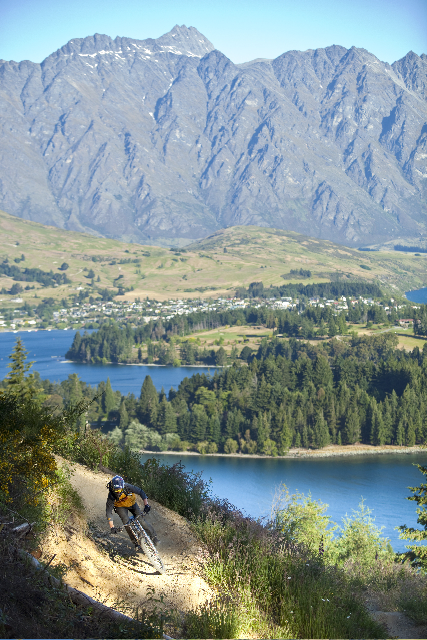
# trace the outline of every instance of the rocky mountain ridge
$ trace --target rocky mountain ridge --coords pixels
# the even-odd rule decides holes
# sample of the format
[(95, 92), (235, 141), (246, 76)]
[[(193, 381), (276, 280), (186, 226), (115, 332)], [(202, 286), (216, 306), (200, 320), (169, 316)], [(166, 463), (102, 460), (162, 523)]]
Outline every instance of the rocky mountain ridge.
[(177, 26), (161, 38), (142, 40), (101, 35), (72, 40), (41, 63), (0, 61), (0, 207), (13, 215), (60, 227), (144, 243), (182, 245), (227, 226), (252, 224), (292, 230), (354, 246), (407, 237), (427, 237), (427, 56), (410, 53), (390, 66), (363, 49), (336, 46), (302, 52), (290, 51), (273, 60), (259, 59), (236, 66), (195, 29)]

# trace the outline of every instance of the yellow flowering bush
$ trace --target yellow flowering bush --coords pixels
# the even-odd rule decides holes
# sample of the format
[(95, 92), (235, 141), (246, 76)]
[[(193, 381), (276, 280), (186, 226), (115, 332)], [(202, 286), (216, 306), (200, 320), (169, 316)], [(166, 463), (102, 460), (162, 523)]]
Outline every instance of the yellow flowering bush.
[(15, 495), (25, 494), (25, 502), (37, 502), (40, 495), (55, 480), (57, 467), (53, 452), (54, 448), (65, 433), (66, 420), (62, 417), (54, 417), (30, 398), (23, 398), (9, 392), (0, 392), (0, 484), (1, 500), (11, 502)]

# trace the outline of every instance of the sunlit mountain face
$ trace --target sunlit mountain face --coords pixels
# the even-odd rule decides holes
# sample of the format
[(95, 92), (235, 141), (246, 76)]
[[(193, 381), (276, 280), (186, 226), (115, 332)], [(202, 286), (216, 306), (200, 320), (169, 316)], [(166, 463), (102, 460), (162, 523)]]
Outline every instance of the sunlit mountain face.
[(65, 228), (126, 240), (167, 245), (184, 244), (231, 225), (254, 225), (294, 230), (356, 247), (406, 236), (424, 238), (427, 232), (427, 56), (410, 53), (390, 66), (363, 49), (334, 46), (315, 50), (286, 52), (274, 60), (257, 60), (236, 66), (195, 29), (177, 26), (159, 39), (139, 40), (101, 35), (72, 40), (41, 63), (0, 61), (0, 208), (14, 215)]

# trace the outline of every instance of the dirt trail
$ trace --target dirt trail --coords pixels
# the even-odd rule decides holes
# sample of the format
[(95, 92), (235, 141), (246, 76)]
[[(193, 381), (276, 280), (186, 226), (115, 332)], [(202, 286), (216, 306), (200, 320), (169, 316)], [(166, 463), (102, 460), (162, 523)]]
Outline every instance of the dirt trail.
[[(63, 579), (71, 586), (120, 611), (128, 613), (122, 602), (149, 609), (159, 605), (158, 600), (162, 597), (166, 609), (177, 611), (188, 611), (213, 596), (214, 592), (200, 575), (200, 565), (198, 560), (201, 550), (185, 519), (150, 498), (151, 511), (147, 519), (153, 524), (160, 542), (158, 548), (166, 570), (166, 575), (158, 575), (144, 554), (132, 555), (133, 547), (125, 531), (115, 536), (109, 533), (105, 513), (107, 492), (106, 485), (112, 476), (99, 472), (94, 472), (81, 465), (67, 462), (67, 466), (72, 470), (71, 483), (82, 497), (85, 509), (84, 517), (89, 526), (87, 532), (83, 531), (82, 522), (72, 516), (68, 526), (63, 529), (52, 527), (41, 546), (41, 559), (47, 563), (56, 553), (52, 566), (62, 563), (67, 569)], [(401, 612), (382, 612), (380, 604), (375, 598), (368, 598), (366, 605), (375, 619), (386, 626), (390, 638), (407, 639), (418, 639), (427, 638), (427, 626), (417, 626)], [(122, 525), (120, 519), (114, 514), (116, 526)], [(65, 462), (57, 458), (60, 464)]]
[(367, 603), (367, 607), (374, 619), (378, 622), (386, 627), (390, 638), (403, 639), (410, 640), (423, 639), (427, 638), (427, 625), (417, 625), (408, 617), (404, 613), (395, 611), (393, 612), (384, 612), (373, 597)]
[[(126, 532), (115, 535), (110, 535), (105, 513), (105, 506), (107, 495), (106, 483), (112, 478), (100, 472), (96, 473), (81, 465), (73, 463), (70, 467), (72, 471), (71, 482), (81, 495), (85, 508), (85, 517), (90, 527), (85, 535), (78, 522), (71, 518), (64, 532), (52, 528), (42, 546), (42, 559), (46, 561), (56, 554), (53, 566), (61, 562), (68, 567), (64, 579), (67, 583), (110, 606), (126, 612), (118, 603), (123, 600), (139, 607), (151, 608), (155, 603), (147, 601), (150, 595), (156, 599), (163, 598), (166, 608), (183, 611), (193, 608), (212, 596), (213, 592), (201, 576), (197, 559), (200, 549), (185, 519), (149, 498), (152, 509), (147, 517), (154, 527), (160, 542), (158, 549), (166, 570), (166, 575), (159, 575), (151, 565), (144, 554), (132, 555), (133, 547)], [(115, 526), (122, 525), (119, 519), (114, 513)]]

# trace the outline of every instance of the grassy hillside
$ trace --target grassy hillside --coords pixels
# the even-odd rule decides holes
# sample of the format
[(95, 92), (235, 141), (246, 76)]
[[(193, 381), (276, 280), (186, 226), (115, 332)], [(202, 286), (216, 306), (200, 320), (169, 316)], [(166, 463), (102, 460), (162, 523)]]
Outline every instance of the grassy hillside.
[[(420, 256), (392, 251), (362, 252), (322, 240), (318, 240), (292, 232), (254, 227), (236, 227), (223, 230), (180, 251), (172, 251), (164, 248), (126, 243), (46, 226), (0, 212), (0, 263), (6, 256), (11, 264), (24, 253), (25, 261), (18, 263), (19, 268), (36, 268), (57, 272), (64, 261), (70, 266), (65, 273), (72, 283), (38, 290), (42, 285), (32, 283), (36, 287), (21, 294), (25, 302), (36, 303), (35, 296), (61, 298), (74, 294), (79, 286), (87, 289), (102, 288), (133, 287), (122, 299), (148, 296), (159, 300), (176, 297), (215, 296), (232, 292), (235, 287), (262, 280), (265, 286), (303, 281), (300, 276), (290, 275), (290, 270), (310, 270), (313, 276), (304, 279), (304, 284), (330, 281), (338, 276), (361, 280), (376, 281), (386, 290), (397, 293), (427, 285), (426, 267), (427, 253)], [(0, 279), (0, 288), (10, 289), (14, 280), (3, 275)], [(9, 295), (2, 295), (3, 303), (11, 299)], [(93, 284), (89, 273), (92, 268), (94, 272)]]

